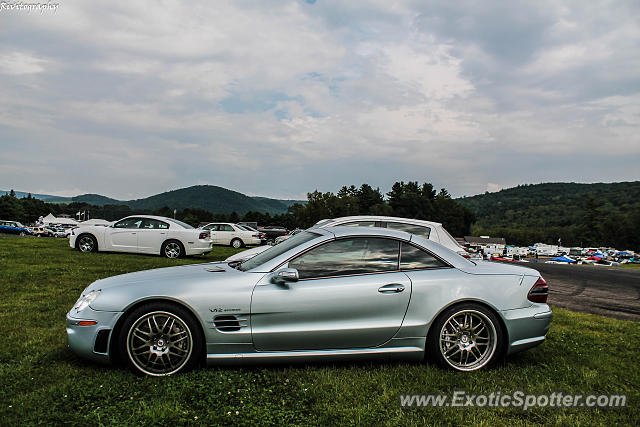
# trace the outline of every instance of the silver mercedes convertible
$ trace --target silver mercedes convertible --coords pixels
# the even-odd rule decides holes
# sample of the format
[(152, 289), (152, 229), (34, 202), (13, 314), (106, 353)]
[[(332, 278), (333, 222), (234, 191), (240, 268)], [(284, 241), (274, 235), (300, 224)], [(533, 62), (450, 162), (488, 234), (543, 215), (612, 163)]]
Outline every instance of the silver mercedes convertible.
[(430, 240), (400, 231), (378, 228), (352, 227), (308, 229), (244, 262), (220, 262), (180, 266), (125, 274), (96, 281), (86, 288), (67, 316), (68, 345), (79, 355), (100, 362), (124, 361), (136, 372), (154, 376), (164, 376), (187, 370), (205, 361), (210, 364), (306, 361), (386, 357), (400, 359), (421, 360), (428, 356), (441, 366), (460, 371), (470, 371), (489, 366), (508, 355), (541, 344), (550, 326), (552, 312), (547, 304), (548, 286), (537, 271), (517, 266), (469, 260)]

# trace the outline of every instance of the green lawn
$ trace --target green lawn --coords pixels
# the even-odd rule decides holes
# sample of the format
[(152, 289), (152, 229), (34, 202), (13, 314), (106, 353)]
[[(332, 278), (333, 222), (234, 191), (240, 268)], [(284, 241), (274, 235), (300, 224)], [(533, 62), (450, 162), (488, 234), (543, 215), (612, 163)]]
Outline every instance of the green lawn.
[[(130, 271), (224, 258), (235, 251), (228, 248), (216, 248), (209, 256), (175, 261), (151, 256), (120, 254), (81, 254), (70, 249), (66, 240), (26, 238), (0, 238), (0, 325), (0, 425), (45, 424), (133, 424), (137, 425), (202, 423), (209, 424), (312, 424), (415, 425), (433, 424), (520, 425), (559, 423), (569, 425), (638, 425), (640, 418), (638, 406), (640, 395), (640, 324), (557, 309), (548, 339), (543, 345), (509, 359), (505, 365), (491, 370), (466, 374), (454, 373), (421, 363), (355, 363), (202, 369), (169, 378), (140, 378), (123, 369), (97, 365), (77, 358), (66, 347), (65, 314), (87, 284), (96, 279)], [(579, 394), (624, 393), (628, 396), (627, 409), (571, 409), (535, 408), (525, 412), (519, 409), (457, 408), (431, 408), (399, 409), (398, 398), (399, 393), (449, 393), (460, 388), (474, 394), (499, 390), (505, 393), (521, 389), (534, 394), (560, 391)]]

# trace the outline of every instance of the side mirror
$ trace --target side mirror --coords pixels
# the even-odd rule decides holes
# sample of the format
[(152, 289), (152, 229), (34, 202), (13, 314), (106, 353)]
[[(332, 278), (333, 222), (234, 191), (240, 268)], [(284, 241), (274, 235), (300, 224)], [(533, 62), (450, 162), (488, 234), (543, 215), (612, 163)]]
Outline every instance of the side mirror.
[(299, 274), (296, 268), (284, 268), (277, 271), (272, 278), (272, 282), (276, 284), (283, 284), (287, 282), (297, 282), (299, 279)]

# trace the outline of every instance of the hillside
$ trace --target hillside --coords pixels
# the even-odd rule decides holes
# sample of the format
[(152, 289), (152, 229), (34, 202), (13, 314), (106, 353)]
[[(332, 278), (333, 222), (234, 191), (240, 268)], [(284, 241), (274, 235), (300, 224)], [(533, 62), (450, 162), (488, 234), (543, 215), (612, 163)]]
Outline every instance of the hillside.
[(524, 185), (495, 192), (456, 199), (460, 203), (473, 211), (477, 218), (476, 224), (482, 226), (510, 226), (517, 222), (531, 226), (565, 226), (582, 222), (587, 214), (587, 200), (594, 199), (598, 205), (599, 214), (604, 216), (617, 213), (626, 213), (640, 209), (640, 181), (605, 184), (551, 183)]
[[(46, 202), (59, 203), (63, 202), (68, 203), (74, 202), (79, 203), (84, 203), (96, 206), (115, 205), (126, 205), (133, 209), (146, 210), (156, 210), (166, 206), (172, 209), (203, 209), (213, 213), (228, 214), (235, 212), (241, 215), (249, 211), (273, 214), (286, 213), (288, 207), (296, 203), (305, 203), (305, 201), (272, 199), (264, 197), (250, 197), (238, 192), (212, 185), (199, 185), (165, 192), (141, 199), (131, 200), (119, 200), (96, 194), (85, 194), (72, 197), (65, 197), (41, 194), (32, 194), (32, 197)], [(27, 192), (15, 191), (16, 197), (21, 198), (27, 196)], [(0, 194), (8, 194), (9, 191), (0, 190)]]
[(456, 200), (473, 211), (477, 219), (474, 229), (474, 234), (485, 234), (502, 235), (513, 243), (531, 244), (535, 241), (555, 242), (562, 237), (564, 244), (575, 245), (597, 244), (604, 245), (617, 245), (623, 247), (636, 247), (640, 245), (640, 181), (632, 182), (583, 184), (575, 183), (551, 183), (524, 185), (492, 193), (460, 198)]
[(216, 186), (206, 185), (199, 185), (162, 193), (142, 199), (122, 202), (135, 209), (145, 209), (152, 210), (167, 206), (174, 209), (193, 208), (200, 208), (215, 213), (230, 213), (235, 212), (241, 214), (251, 211), (266, 213), (285, 213), (288, 206), (285, 201), (259, 197), (250, 197), (238, 192)]

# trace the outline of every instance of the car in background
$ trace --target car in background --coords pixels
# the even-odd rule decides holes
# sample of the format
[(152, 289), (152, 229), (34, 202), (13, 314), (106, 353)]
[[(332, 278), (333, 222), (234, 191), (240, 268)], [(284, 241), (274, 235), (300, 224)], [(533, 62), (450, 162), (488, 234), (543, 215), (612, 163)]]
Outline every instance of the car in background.
[(69, 241), (70, 247), (77, 249), (82, 252), (105, 251), (156, 254), (171, 258), (178, 258), (188, 255), (203, 255), (211, 252), (212, 244), (209, 231), (194, 228), (190, 225), (178, 220), (160, 216), (140, 215), (134, 215), (122, 219), (109, 226), (98, 225), (80, 226), (73, 229)]
[(22, 236), (31, 235), (33, 234), (31, 230), (18, 221), (14, 221), (0, 220), (0, 232), (3, 233), (14, 234)]
[(267, 226), (262, 226), (258, 227), (259, 231), (265, 234), (266, 240), (268, 245), (274, 244), (276, 238), (286, 235), (287, 229), (281, 226), (275, 225), (269, 225)]
[(244, 230), (252, 232), (258, 234), (259, 237), (261, 241), (261, 244), (266, 244), (266, 237), (265, 233), (259, 232), (256, 228), (249, 225), (245, 224), (238, 223), (237, 226)]
[(98, 280), (86, 287), (66, 317), (69, 347), (80, 356), (98, 362), (124, 362), (136, 373), (152, 376), (166, 376), (185, 371), (206, 361), (212, 365), (254, 363), (384, 358), (419, 361), (429, 358), (444, 368), (465, 372), (482, 369), (498, 362), (506, 356), (542, 344), (551, 324), (552, 312), (547, 304), (548, 286), (538, 271), (517, 266), (485, 262), (474, 263), (422, 236), (378, 227), (329, 227), (306, 230), (244, 263), (215, 262), (141, 271)]
[(62, 238), (67, 237), (65, 231), (64, 227), (53, 225), (49, 225), (51, 226), (45, 226), (46, 231), (48, 232), (48, 236), (51, 237), (55, 237)]
[(237, 249), (249, 245), (259, 245), (263, 242), (260, 237), (260, 233), (256, 231), (249, 231), (236, 224), (228, 223), (210, 223), (201, 227), (201, 229), (210, 231), (212, 243), (218, 245), (228, 245)]
[(305, 230), (297, 228), (282, 236), (280, 236), (275, 239), (274, 244), (278, 244), (303, 231)]
[(44, 225), (37, 225), (31, 228), (32, 234), (36, 237), (50, 237), (50, 233)]
[[(325, 219), (318, 222), (310, 228), (323, 228), (333, 226), (347, 226), (370, 227), (384, 228), (408, 232), (428, 239), (440, 244), (466, 258), (470, 258), (470, 254), (445, 230), (441, 223), (407, 218), (379, 216), (351, 216), (332, 219)], [(231, 256), (225, 261), (243, 260), (248, 259), (269, 248), (267, 247), (259, 247), (247, 250)]]

